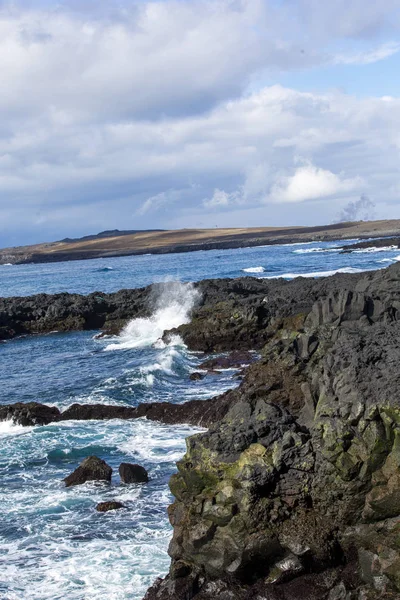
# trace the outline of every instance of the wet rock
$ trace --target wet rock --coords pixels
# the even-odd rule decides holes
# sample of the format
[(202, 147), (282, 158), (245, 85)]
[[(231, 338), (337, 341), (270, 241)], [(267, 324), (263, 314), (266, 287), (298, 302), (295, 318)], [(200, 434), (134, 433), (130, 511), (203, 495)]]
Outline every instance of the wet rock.
[[(187, 451), (169, 484), (176, 501), (168, 510), (174, 531), (169, 550), (172, 562), (169, 576), (149, 590), (148, 599), (177, 600), (192, 598), (200, 600), (265, 598), (272, 599), (358, 600), (362, 598), (396, 598), (400, 593), (398, 538), (400, 527), (400, 377), (398, 371), (400, 360), (400, 266), (347, 281), (348, 288), (332, 290), (319, 283), (321, 295), (304, 312), (283, 316), (280, 308), (265, 321), (265, 344), (261, 351), (261, 360), (247, 368), (241, 386), (228, 394), (230, 400), (224, 418), (210, 426), (208, 431), (187, 439)], [(222, 320), (215, 328), (218, 343), (227, 339)], [(292, 309), (302, 305), (301, 296)]]
[(234, 351), (228, 355), (224, 355), (212, 358), (206, 361), (199, 365), (199, 368), (209, 371), (213, 371), (221, 369), (239, 368), (250, 364), (256, 360), (257, 354), (250, 352), (238, 351)]
[(192, 381), (198, 381), (203, 380), (206, 374), (204, 373), (198, 372), (194, 372), (190, 374), (189, 379)]
[(68, 487), (83, 484), (89, 481), (104, 481), (111, 482), (112, 472), (112, 468), (103, 460), (95, 456), (90, 456), (83, 460), (76, 470), (64, 479), (66, 487)]
[(119, 467), (119, 472), (122, 483), (130, 484), (131, 483), (147, 483), (149, 479), (147, 470), (143, 466), (136, 464), (125, 463), (121, 463)]
[(61, 415), (58, 408), (31, 401), (30, 403), (17, 403), (9, 405), (0, 406), (0, 421), (11, 420), (16, 424), (24, 426), (45, 425), (60, 420)]
[(93, 404), (80, 404), (76, 403), (72, 405), (61, 414), (61, 420), (96, 420), (119, 419), (128, 419), (135, 418), (137, 412), (135, 408), (115, 405)]
[(96, 505), (96, 510), (99, 512), (106, 512), (119, 509), (124, 508), (124, 506), (121, 502), (115, 501), (104, 501), (106, 502), (101, 502)]

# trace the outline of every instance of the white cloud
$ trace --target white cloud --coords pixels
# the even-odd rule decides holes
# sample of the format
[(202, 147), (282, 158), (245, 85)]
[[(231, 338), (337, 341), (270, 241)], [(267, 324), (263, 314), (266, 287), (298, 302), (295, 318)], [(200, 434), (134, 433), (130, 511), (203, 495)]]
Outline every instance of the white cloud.
[(297, 168), (293, 175), (278, 177), (272, 188), (267, 201), (291, 203), (301, 202), (335, 196), (341, 196), (355, 190), (362, 189), (365, 184), (361, 177), (351, 178), (347, 179), (328, 170), (317, 167), (310, 163), (307, 163)]
[(334, 57), (333, 61), (335, 64), (354, 65), (365, 65), (381, 61), (394, 55), (400, 52), (400, 43), (390, 42), (391, 43), (386, 43), (374, 49), (356, 53), (339, 54)]
[[(382, 60), (398, 51), (399, 45), (384, 40), (396, 39), (398, 0), (387, 0), (381, 7), (359, 0), (336, 0), (330, 4), (312, 0), (284, 3), (267, 0), (207, 0), (80, 3), (80, 11), (70, 9), (68, 0), (50, 10), (40, 9), (40, 0), (33, 11), (0, 2), (0, 70), (2, 78), (0, 105), (0, 228), (22, 232), (20, 242), (35, 222), (54, 236), (71, 235), (78, 225), (90, 230), (118, 227), (143, 227), (191, 226), (194, 219), (215, 221), (215, 214), (243, 226), (249, 214), (261, 215), (270, 201), (268, 216), (280, 214), (280, 201), (286, 208), (287, 221), (300, 203), (309, 219), (315, 219), (316, 211), (307, 207), (308, 201), (319, 202), (318, 220), (330, 220), (330, 197), (352, 202), (363, 190), (378, 202), (398, 202), (398, 164), (400, 148), (400, 101), (394, 89), (391, 97), (362, 98), (342, 93), (301, 92), (277, 84), (255, 88), (254, 81), (279, 80), (280, 73), (338, 62), (356, 65)], [(294, 162), (299, 155), (306, 161), (301, 164)]]
[(137, 210), (135, 214), (142, 216), (150, 212), (155, 212), (170, 205), (179, 200), (181, 196), (181, 192), (178, 190), (167, 190), (159, 193), (146, 199)]
[(231, 204), (237, 201), (240, 195), (237, 192), (229, 193), (226, 192), (217, 188), (214, 191), (213, 196), (209, 199), (204, 200), (203, 203), (206, 208), (219, 208), (226, 207)]

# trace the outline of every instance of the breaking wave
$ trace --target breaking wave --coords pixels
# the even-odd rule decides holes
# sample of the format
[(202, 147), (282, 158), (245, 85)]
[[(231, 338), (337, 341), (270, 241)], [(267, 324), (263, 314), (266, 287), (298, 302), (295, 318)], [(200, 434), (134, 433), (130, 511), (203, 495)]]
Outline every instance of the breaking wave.
[(265, 272), (265, 268), (261, 266), (256, 266), (258, 267), (251, 267), (242, 269), (243, 272), (250, 273), (260, 273)]
[[(158, 343), (159, 347), (163, 347), (162, 336), (165, 331), (175, 328), (190, 321), (190, 316), (194, 307), (200, 298), (200, 294), (192, 283), (184, 284), (180, 282), (170, 282), (161, 285), (159, 294), (155, 299), (155, 309), (152, 315), (147, 318), (136, 318), (129, 322), (117, 338), (115, 342), (108, 345), (105, 350), (113, 350), (146, 347)], [(183, 343), (178, 336), (174, 336), (171, 340), (171, 345), (178, 345)]]
[(342, 249), (338, 247), (328, 248), (317, 247), (315, 248), (305, 248), (293, 250), (293, 253), (300, 254), (316, 253), (337, 252), (341, 250)]
[(357, 253), (370, 253), (383, 252), (396, 251), (398, 250), (398, 246), (393, 245), (391, 246), (379, 247), (373, 246), (365, 248), (353, 250), (352, 252)]
[(273, 279), (277, 278), (292, 279), (299, 277), (306, 278), (311, 278), (331, 276), (340, 273), (359, 273), (365, 271), (364, 269), (360, 269), (351, 267), (344, 267), (335, 270), (323, 271), (303, 273), (285, 273), (277, 275), (271, 275), (263, 278), (268, 279)]

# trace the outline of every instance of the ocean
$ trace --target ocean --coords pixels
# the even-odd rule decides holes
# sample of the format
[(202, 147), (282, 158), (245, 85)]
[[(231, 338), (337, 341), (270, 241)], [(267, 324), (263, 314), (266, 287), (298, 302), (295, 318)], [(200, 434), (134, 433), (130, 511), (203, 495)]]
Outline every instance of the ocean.
[[(141, 419), (136, 421), (68, 421), (41, 427), (20, 427), (8, 422), (0, 422), (0, 599), (8, 600), (139, 600), (156, 577), (167, 573), (169, 565), (167, 550), (171, 532), (166, 509), (172, 498), (168, 489), (168, 480), (185, 449), (185, 437), (199, 430), (188, 426), (168, 426)], [(400, 259), (398, 248), (375, 249), (371, 249), (345, 254), (339, 252), (340, 242), (298, 244), (163, 255), (150, 255), (35, 265), (0, 266), (0, 296), (24, 296), (38, 293), (112, 291), (143, 286), (160, 281), (176, 281), (167, 294), (159, 299), (150, 319), (134, 319), (119, 336), (98, 338), (95, 331), (26, 336), (0, 344), (0, 404), (37, 401), (65, 408), (74, 402), (136, 405), (142, 402), (166, 401), (179, 403), (192, 399), (207, 399), (236, 385), (229, 371), (202, 381), (191, 381), (189, 376), (206, 357), (188, 350), (178, 337), (167, 346), (159, 340), (164, 330), (188, 321), (197, 295), (190, 282), (211, 278), (249, 276), (267, 278), (319, 277), (340, 272), (357, 272), (382, 268)], [(62, 481), (87, 455), (99, 456), (114, 468), (113, 485), (89, 484), (66, 489)], [(120, 462), (138, 462), (149, 470), (150, 482), (142, 485), (121, 485), (117, 475)], [(98, 502), (111, 499), (121, 500), (126, 508), (104, 514), (94, 511)]]

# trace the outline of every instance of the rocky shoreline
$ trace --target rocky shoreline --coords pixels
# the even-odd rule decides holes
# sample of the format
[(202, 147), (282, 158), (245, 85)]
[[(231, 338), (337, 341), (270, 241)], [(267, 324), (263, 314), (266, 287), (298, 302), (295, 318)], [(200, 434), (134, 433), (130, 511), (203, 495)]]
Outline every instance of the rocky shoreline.
[[(171, 568), (166, 578), (157, 580), (147, 593), (146, 600), (386, 600), (400, 598), (400, 322), (400, 264), (396, 264), (383, 271), (294, 281), (242, 279), (203, 281), (196, 285), (202, 295), (189, 323), (163, 335), (166, 342), (171, 334), (180, 334), (189, 348), (207, 353), (256, 350), (259, 358), (244, 370), (239, 387), (210, 400), (174, 404), (143, 404), (136, 408), (75, 405), (64, 411), (38, 404), (1, 407), (0, 418), (28, 425), (68, 419), (145, 417), (168, 423), (188, 423), (206, 426), (208, 430), (187, 439), (187, 451), (169, 485), (176, 501), (169, 508), (169, 517), (174, 530), (170, 546)], [(29, 298), (0, 300), (0, 330), (4, 339), (23, 334), (97, 328), (115, 332), (130, 318), (148, 315), (155, 286), (112, 294), (37, 296)]]

